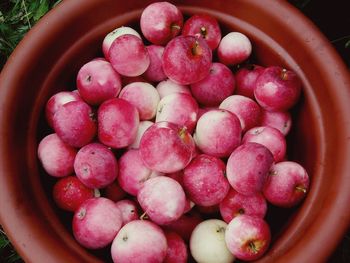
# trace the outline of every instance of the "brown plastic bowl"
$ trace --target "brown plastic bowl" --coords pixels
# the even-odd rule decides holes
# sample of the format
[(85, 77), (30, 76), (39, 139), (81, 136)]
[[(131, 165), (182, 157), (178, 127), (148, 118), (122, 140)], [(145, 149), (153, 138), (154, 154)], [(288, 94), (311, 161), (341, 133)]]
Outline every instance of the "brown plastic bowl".
[[(350, 88), (350, 82), (347, 69), (329, 43), (313, 24), (287, 2), (272, 0), (256, 1), (238, 0), (232, 1), (192, 0), (172, 1), (180, 6), (185, 14), (206, 12), (218, 18), (225, 32), (231, 30), (240, 31), (248, 35), (254, 44), (254, 58), (263, 65), (277, 64), (295, 70), (303, 82), (303, 97), (293, 113), (294, 121), (293, 131), (289, 138), (289, 158), (303, 164), (311, 176), (311, 189), (304, 202), (298, 208), (287, 213), (282, 209), (272, 209), (268, 217), (273, 224), (273, 241), (268, 253), (258, 262), (323, 262), (329, 257), (348, 227), (350, 216)], [(49, 193), (52, 181), (40, 168), (36, 154), (38, 141), (48, 131), (43, 119), (44, 104), (53, 93), (63, 89), (74, 89), (76, 72), (87, 61), (101, 54), (101, 43), (104, 35), (116, 27), (128, 24), (136, 24), (141, 11), (150, 1), (130, 0), (126, 1), (106, 0), (68, 0), (63, 2), (40, 21), (18, 46), (3, 70), (0, 81), (0, 103), (1, 107), (0, 122), (0, 219), (2, 225), (25, 262), (99, 262), (109, 257), (108, 252), (94, 252), (83, 249), (74, 240), (71, 234), (67, 215), (59, 212), (53, 204)]]

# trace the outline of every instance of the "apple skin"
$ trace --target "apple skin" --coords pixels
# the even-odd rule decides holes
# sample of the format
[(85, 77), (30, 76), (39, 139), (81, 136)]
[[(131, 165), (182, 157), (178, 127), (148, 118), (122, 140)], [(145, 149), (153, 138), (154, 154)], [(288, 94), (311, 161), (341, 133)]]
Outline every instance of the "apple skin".
[(74, 160), (77, 153), (77, 149), (73, 147), (62, 141), (60, 137), (55, 133), (45, 136), (40, 142), (38, 148), (38, 157), (44, 169), (50, 176), (57, 177), (62, 177), (70, 175), (74, 172)]
[(139, 149), (140, 142), (143, 135), (146, 130), (154, 124), (154, 122), (145, 120), (147, 121), (140, 121), (138, 128), (136, 137), (134, 141), (131, 145), (128, 146), (129, 149)]
[(67, 177), (60, 178), (55, 184), (53, 188), (53, 198), (58, 207), (64, 210), (73, 212), (76, 211), (81, 204), (88, 199), (95, 197), (95, 191), (92, 189), (87, 187), (75, 176), (65, 176)]
[(146, 39), (152, 43), (158, 45), (164, 45), (180, 33), (183, 26), (183, 17), (181, 11), (174, 5), (168, 2), (157, 2), (148, 5), (143, 11), (141, 15), (140, 22), (141, 31)]
[(219, 106), (219, 109), (224, 109), (229, 111), (234, 114), (239, 118), (243, 133), (251, 128), (258, 126), (260, 124), (261, 116), (261, 109), (259, 105), (253, 100), (247, 97), (239, 95), (232, 95), (223, 100)]
[(122, 215), (118, 208), (116, 207), (114, 202), (106, 198), (100, 197), (96, 198), (91, 198), (85, 201), (74, 213), (72, 225), (73, 233), (76, 240), (83, 246), (90, 249), (96, 249), (105, 247), (111, 243), (122, 226)]
[(235, 65), (240, 63), (246, 60), (250, 55), (252, 51), (252, 46), (250, 41), (247, 36), (239, 32), (230, 32), (222, 38), (218, 47), (217, 51), (218, 57), (220, 62), (226, 65)]
[(146, 71), (144, 72), (143, 76), (150, 82), (159, 82), (164, 80), (168, 78), (166, 76), (162, 67), (162, 56), (164, 51), (164, 47), (163, 46), (155, 45), (148, 45), (150, 46), (146, 46), (150, 59), (150, 64)]
[(139, 149), (130, 149), (122, 154), (119, 160), (119, 175), (117, 179), (120, 186), (124, 191), (133, 196), (137, 196), (138, 191), (140, 190), (144, 183), (146, 181), (151, 178), (155, 177), (159, 175), (159, 173), (153, 171), (146, 167), (141, 157)]
[(118, 98), (114, 98), (106, 101), (101, 104), (98, 109), (98, 138), (100, 142), (110, 147), (118, 149), (126, 147), (133, 143), (136, 137), (139, 124), (139, 116), (137, 108), (127, 101), (123, 99)]
[(198, 105), (195, 99), (191, 96), (187, 94), (181, 93), (173, 93), (162, 98), (158, 103), (156, 117), (155, 121), (158, 122), (165, 121), (173, 123), (178, 125), (182, 127), (185, 126), (188, 130), (191, 133), (196, 125), (197, 118), (198, 112)]
[(239, 193), (232, 188), (231, 188), (229, 192), (219, 206), (221, 216), (226, 223), (228, 223), (235, 217), (244, 214), (259, 217), (263, 219), (267, 211), (267, 203), (265, 197), (260, 193), (256, 193), (248, 196)]
[(230, 186), (225, 176), (225, 172), (226, 168), (225, 163), (221, 160), (219, 158), (204, 154), (202, 154), (195, 157), (191, 162), (184, 170), (183, 180), (184, 188), (190, 199), (196, 204), (202, 206), (212, 206), (220, 203), (225, 197), (229, 190)]
[(212, 53), (206, 42), (201, 38), (197, 38), (193, 36), (178, 36), (170, 41), (166, 46), (163, 55), (162, 63), (164, 72), (168, 78), (179, 84), (188, 85), (199, 81), (205, 78), (209, 73), (212, 60)]
[(295, 72), (276, 66), (270, 66), (265, 69), (260, 75), (256, 81), (256, 87), (254, 91), (255, 98), (262, 108), (269, 111), (286, 111), (296, 104), (300, 96), (301, 90), (301, 81)]
[(237, 259), (249, 261), (255, 260), (260, 258), (267, 250), (269, 246), (271, 239), (271, 235), (269, 226), (262, 218), (246, 215), (241, 215), (232, 219), (232, 220), (228, 225), (226, 229), (225, 235), (225, 239), (227, 247), (231, 253), (235, 255)]
[(167, 241), (168, 246), (167, 253), (167, 254), (163, 262), (164, 263), (186, 263), (188, 258), (187, 247), (184, 241), (176, 232), (166, 231), (165, 230), (165, 234)]
[(76, 82), (79, 93), (83, 100), (92, 105), (99, 105), (104, 101), (115, 97), (119, 94), (122, 84), (120, 75), (115, 71), (110, 63), (106, 61), (100, 60), (92, 60), (81, 67), (77, 75)]
[(141, 40), (141, 37), (139, 33), (137, 31), (130, 27), (124, 26), (120, 27), (119, 27), (108, 33), (105, 37), (102, 43), (102, 50), (104, 55), (107, 60), (109, 60), (109, 56), (108, 55), (110, 47), (115, 39), (122, 35), (129, 34), (134, 35), (140, 38)]
[(53, 117), (53, 123), (54, 129), (58, 136), (66, 143), (74, 147), (78, 148), (83, 146), (91, 142), (94, 138), (96, 134), (97, 128), (96, 122), (94, 119), (94, 113), (92, 108), (86, 103), (82, 100), (77, 100), (66, 103), (57, 109), (56, 113)]
[(114, 263), (124, 262), (135, 263), (143, 262), (144, 263), (162, 263), (166, 256), (167, 250), (167, 242), (165, 234), (161, 228), (153, 222), (144, 220), (134, 220), (123, 226), (118, 233), (112, 243), (111, 250), (112, 259)]
[(192, 211), (188, 212), (190, 213), (186, 213), (182, 215), (179, 219), (175, 221), (163, 226), (164, 229), (168, 231), (173, 231), (180, 235), (184, 240), (187, 244), (190, 238), (190, 237), (193, 230), (199, 223), (203, 221), (199, 213)]
[(292, 207), (298, 204), (304, 198), (307, 193), (309, 189), (310, 180), (307, 172), (304, 167), (297, 163), (292, 161), (281, 161), (283, 162), (276, 163), (271, 169), (263, 190), (263, 194), (270, 203), (276, 206), (283, 207)]
[(285, 136), (288, 134), (290, 130), (292, 125), (292, 121), (291, 114), (287, 111), (277, 111), (275, 112), (263, 110), (262, 113), (261, 118), (261, 122), (260, 126), (269, 126), (277, 129)]
[(205, 113), (198, 119), (196, 128), (194, 136), (194, 139), (199, 150), (206, 154), (221, 158), (230, 156), (234, 149), (240, 145), (241, 141), (241, 135), (242, 131), (241, 127), (240, 122), (237, 116), (228, 111), (221, 109), (214, 109)]
[(131, 221), (136, 220), (140, 219), (139, 218), (138, 210), (136, 202), (128, 199), (124, 199), (115, 203), (116, 207), (120, 210), (122, 217), (122, 225), (124, 225)]
[(157, 84), (156, 88), (159, 94), (161, 99), (166, 96), (175, 93), (184, 93), (190, 95), (191, 95), (191, 92), (188, 86), (184, 85), (179, 85), (181, 84), (176, 83), (169, 79), (167, 79), (162, 81)]
[(251, 195), (262, 191), (263, 187), (265, 183), (270, 169), (274, 161), (272, 153), (264, 146), (260, 144), (256, 143), (244, 143), (235, 149), (228, 159), (226, 169), (226, 175), (229, 182), (232, 187), (238, 192), (244, 195)]
[(51, 128), (53, 128), (53, 117), (55, 114), (58, 108), (67, 103), (73, 101), (82, 100), (82, 99), (79, 94), (79, 92), (63, 91), (56, 93), (50, 97), (50, 98), (47, 102), (45, 108), (45, 116), (48, 123)]
[(260, 127), (255, 127), (248, 130), (244, 135), (242, 139), (242, 143), (251, 142), (259, 143), (263, 145), (270, 150), (274, 157), (275, 162), (279, 162), (284, 160), (286, 156), (287, 144), (286, 139), (282, 133), (277, 129), (272, 127), (266, 126), (258, 126)]
[(233, 74), (229, 68), (223, 64), (214, 62), (211, 66), (208, 76), (202, 80), (192, 84), (191, 87), (191, 92), (198, 102), (203, 105), (208, 107), (217, 106), (221, 103), (224, 99), (233, 94), (235, 87), (235, 79)]
[(233, 262), (235, 258), (233, 254), (229, 251), (225, 243), (225, 233), (227, 225), (224, 221), (217, 219), (209, 219), (202, 222), (196, 226), (191, 235), (190, 242), (190, 248), (191, 254), (196, 261), (196, 262), (207, 263), (229, 263)]
[(134, 77), (142, 75), (146, 71), (149, 66), (150, 62), (150, 58), (147, 49), (144, 45), (142, 40), (138, 37), (134, 35), (128, 34), (120, 36), (114, 40), (109, 50), (108, 56), (111, 64), (114, 69), (120, 74), (124, 76), (130, 77)]
[(104, 188), (104, 193), (105, 197), (115, 202), (122, 200), (126, 195), (127, 194), (120, 186), (118, 182), (118, 180), (114, 180), (113, 182)]
[(74, 161), (74, 170), (76, 175), (83, 184), (90, 188), (101, 188), (105, 187), (113, 182), (117, 178), (118, 174), (118, 165), (117, 160), (113, 152), (106, 146), (100, 143), (91, 143), (79, 149), (79, 150)]
[(141, 154), (141, 157), (147, 167), (152, 170), (163, 173), (171, 173), (179, 171), (186, 167), (193, 157), (195, 150), (195, 144), (193, 139), (187, 129), (170, 122), (162, 121), (164, 122), (158, 122), (154, 124), (146, 130), (141, 140), (139, 149)]
[(146, 82), (133, 82), (123, 87), (119, 95), (119, 98), (124, 99), (137, 108), (139, 115), (140, 120), (149, 120), (154, 118), (156, 114), (157, 106), (160, 100), (159, 94), (158, 93), (154, 86)]
[(179, 183), (175, 180), (169, 177), (163, 176), (159, 176), (150, 179), (145, 182), (139, 191), (137, 195), (137, 199), (144, 212), (148, 215), (151, 220), (159, 225), (162, 225), (170, 223), (179, 219), (184, 212), (186, 199), (186, 196), (183, 189)]
[(220, 27), (216, 19), (210, 15), (204, 14), (196, 14), (187, 19), (183, 26), (182, 35), (186, 36), (189, 35), (201, 37), (206, 41), (211, 50), (213, 50), (217, 48), (220, 42), (221, 38), (221, 32)]
[(253, 64), (249, 64), (239, 69), (235, 74), (236, 84), (235, 94), (245, 96), (255, 100), (254, 91), (254, 90), (256, 86), (256, 81), (257, 79), (264, 70), (265, 68), (259, 65)]

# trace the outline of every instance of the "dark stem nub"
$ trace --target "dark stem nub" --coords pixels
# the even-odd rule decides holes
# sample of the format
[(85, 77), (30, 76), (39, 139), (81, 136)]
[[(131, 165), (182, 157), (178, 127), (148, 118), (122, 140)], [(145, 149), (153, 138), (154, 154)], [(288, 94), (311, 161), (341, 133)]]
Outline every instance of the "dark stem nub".
[(287, 80), (288, 74), (287, 73), (287, 69), (282, 69), (281, 75), (281, 79), (283, 80)]
[(224, 232), (225, 232), (225, 228), (223, 227), (219, 227), (216, 231), (217, 233)]
[(128, 239), (127, 235), (126, 237), (125, 235), (122, 239), (124, 239), (122, 240), (126, 242)]
[(244, 212), (245, 212), (243, 208), (241, 208), (238, 210), (238, 214), (244, 214)]
[(296, 186), (295, 188), (297, 192), (298, 191), (305, 193), (307, 192), (305, 188), (305, 187), (298, 185), (300, 186)]
[(200, 32), (203, 38), (205, 38), (207, 35), (207, 31), (205, 27), (203, 25), (200, 29)]
[(254, 254), (258, 253), (258, 251), (253, 241), (250, 241), (249, 243), (249, 247), (252, 251)]
[(86, 79), (88, 81), (86, 82), (91, 82), (92, 76), (90, 75), (88, 75)]

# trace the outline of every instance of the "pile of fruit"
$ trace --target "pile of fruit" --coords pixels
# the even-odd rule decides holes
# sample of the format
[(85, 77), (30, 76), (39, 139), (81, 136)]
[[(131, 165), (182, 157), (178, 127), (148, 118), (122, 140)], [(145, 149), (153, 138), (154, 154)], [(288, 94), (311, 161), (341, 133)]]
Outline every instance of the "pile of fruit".
[(309, 187), (309, 177), (304, 167), (286, 158), (286, 137), (291, 127), (291, 116), (288, 111), (296, 104), (301, 92), (301, 82), (295, 73), (276, 65), (267, 67), (247, 63), (252, 51), (252, 45), (247, 36), (239, 32), (229, 32), (223, 36), (218, 21), (207, 14), (195, 14), (184, 21), (183, 15), (177, 7), (167, 2), (149, 4), (143, 11), (140, 20), (141, 34), (129, 26), (119, 27), (105, 36), (102, 44), (103, 58), (98, 57), (82, 66), (76, 77), (76, 90), (57, 92), (48, 101), (45, 109), (46, 119), (54, 132), (41, 139), (38, 148), (38, 157), (47, 174), (57, 178), (53, 191), (53, 199), (61, 209), (73, 212), (72, 231), (77, 242), (89, 249), (98, 249), (110, 246), (113, 262), (186, 262), (191, 257), (198, 262), (233, 262), (235, 258), (248, 261), (260, 258), (268, 249), (271, 238), (270, 227), (264, 219), (268, 203), (282, 207), (296, 206), (305, 196)]

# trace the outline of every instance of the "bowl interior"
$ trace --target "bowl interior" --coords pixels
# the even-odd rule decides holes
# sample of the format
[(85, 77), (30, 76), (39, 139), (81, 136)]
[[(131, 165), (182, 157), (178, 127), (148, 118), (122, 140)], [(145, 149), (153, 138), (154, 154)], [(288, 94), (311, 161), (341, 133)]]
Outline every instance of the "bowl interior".
[[(2, 209), (11, 207), (15, 209), (1, 218), (16, 246), (26, 260), (35, 262), (44, 256), (55, 262), (104, 261), (110, 261), (108, 248), (96, 251), (89, 251), (82, 248), (72, 238), (70, 222), (73, 215), (60, 211), (52, 201), (51, 192), (55, 180), (47, 175), (42, 169), (36, 157), (37, 145), (41, 138), (52, 132), (47, 125), (43, 113), (46, 101), (55, 93), (61, 90), (74, 90), (77, 72), (83, 64), (96, 57), (102, 57), (101, 45), (104, 36), (116, 27), (130, 25), (140, 32), (138, 22), (142, 10), (150, 1), (129, 0), (126, 4), (118, 5), (117, 1), (96, 1), (67, 1), (42, 20), (19, 46), (5, 70), (7, 78), (2, 77), (3, 85), (11, 88), (3, 89), (1, 101), (5, 111), (1, 117), (1, 123), (6, 123), (6, 131), (2, 139), (1, 165), (4, 173), (14, 175), (3, 177), (12, 198), (6, 197), (8, 202)], [(337, 233), (330, 237), (329, 246), (316, 255), (317, 259), (323, 259), (330, 254), (346, 225), (348, 217), (344, 216), (337, 228), (328, 221), (326, 225), (322, 220), (322, 207), (331, 207), (334, 199), (339, 200), (342, 207), (349, 196), (339, 198), (334, 192), (339, 190), (344, 179), (344, 173), (350, 169), (344, 164), (349, 153), (343, 139), (349, 136), (349, 123), (344, 130), (345, 107), (349, 108), (347, 101), (348, 90), (343, 87), (349, 84), (348, 79), (338, 79), (337, 83), (342, 82), (338, 91), (333, 91), (334, 80), (329, 72), (327, 63), (340, 64), (332, 52), (328, 50), (326, 42), (314, 27), (287, 3), (278, 3), (272, 0), (267, 4), (256, 3), (252, 1), (191, 1), (174, 1), (181, 9), (186, 17), (196, 13), (209, 13), (219, 20), (223, 33), (238, 31), (247, 35), (253, 43), (253, 52), (252, 61), (265, 66), (278, 65), (294, 70), (303, 81), (303, 92), (300, 102), (292, 109), (293, 125), (292, 130), (288, 137), (288, 159), (301, 163), (307, 170), (311, 178), (311, 189), (304, 202), (294, 209), (283, 209), (270, 206), (266, 218), (272, 228), (273, 240), (270, 250), (260, 261), (265, 262), (294, 260), (307, 258), (306, 252), (296, 248), (299, 244), (310, 251), (316, 251), (317, 247), (303, 244), (312, 242), (316, 232), (320, 226), (326, 226), (328, 233)], [(321, 48), (314, 54), (310, 53), (314, 44), (325, 44), (326, 48)], [(331, 53), (320, 61), (319, 55)], [(330, 177), (329, 173), (337, 173), (338, 177)], [(309, 31), (308, 35), (302, 31), (306, 26)], [(305, 41), (310, 34), (316, 38)], [(295, 29), (299, 22), (303, 29)], [(18, 160), (23, 160), (24, 165), (18, 165)], [(342, 64), (336, 70), (343, 72)], [(29, 236), (28, 227), (32, 232)]]

